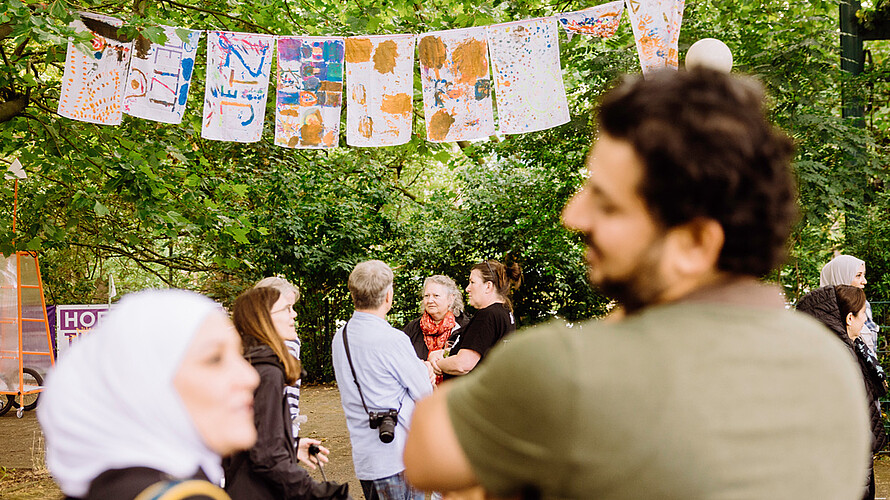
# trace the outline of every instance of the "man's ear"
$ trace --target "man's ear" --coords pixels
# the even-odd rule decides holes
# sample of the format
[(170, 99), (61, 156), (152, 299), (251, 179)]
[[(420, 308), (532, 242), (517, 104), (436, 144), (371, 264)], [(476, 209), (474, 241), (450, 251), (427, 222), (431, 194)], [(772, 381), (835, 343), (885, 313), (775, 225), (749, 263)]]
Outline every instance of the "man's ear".
[(672, 228), (669, 243), (672, 254), (672, 266), (677, 274), (686, 276), (699, 275), (716, 270), (719, 257), (725, 240), (725, 236), (721, 225), (716, 220), (700, 217), (680, 226)]

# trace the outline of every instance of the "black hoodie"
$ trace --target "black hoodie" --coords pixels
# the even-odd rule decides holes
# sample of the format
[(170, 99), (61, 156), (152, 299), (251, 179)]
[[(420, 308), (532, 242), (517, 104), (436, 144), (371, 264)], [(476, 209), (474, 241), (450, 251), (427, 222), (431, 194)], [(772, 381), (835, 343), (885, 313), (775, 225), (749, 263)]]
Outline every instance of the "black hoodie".
[(878, 376), (877, 372), (879, 368), (876, 360), (868, 360), (869, 352), (863, 341), (858, 338), (854, 341), (847, 335), (845, 323), (841, 317), (834, 286), (825, 286), (812, 291), (800, 299), (797, 305), (797, 310), (809, 314), (823, 323), (843, 341), (857, 361), (861, 369), (866, 390), (873, 436), (873, 452), (876, 453), (882, 449), (886, 443), (886, 436), (880, 411), (876, 403), (877, 398), (885, 392), (883, 384), (883, 372)]
[(284, 367), (271, 348), (265, 345), (249, 348), (245, 357), (259, 373), (260, 382), (255, 392), (254, 405), (254, 419), (258, 434), (256, 444), (249, 450), (240, 452), (224, 460), (223, 465), (225, 472), (225, 489), (233, 500), (290, 500), (324, 498), (348, 498), (348, 485), (329, 482), (321, 483), (314, 481), (298, 463), (291, 423), (284, 390), (286, 383)]

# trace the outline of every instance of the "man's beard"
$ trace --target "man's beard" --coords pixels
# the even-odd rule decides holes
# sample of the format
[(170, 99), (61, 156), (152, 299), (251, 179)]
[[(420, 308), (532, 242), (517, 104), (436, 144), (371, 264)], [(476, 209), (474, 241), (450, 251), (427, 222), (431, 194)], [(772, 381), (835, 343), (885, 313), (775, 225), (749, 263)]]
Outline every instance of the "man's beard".
[[(663, 252), (665, 240), (663, 236), (659, 236), (642, 252), (641, 259), (626, 275), (618, 277), (609, 277), (604, 274), (601, 282), (591, 284), (608, 297), (617, 301), (629, 313), (639, 310), (656, 302), (668, 286), (665, 282), (660, 269), (660, 263)], [(596, 248), (587, 237), (587, 245)]]

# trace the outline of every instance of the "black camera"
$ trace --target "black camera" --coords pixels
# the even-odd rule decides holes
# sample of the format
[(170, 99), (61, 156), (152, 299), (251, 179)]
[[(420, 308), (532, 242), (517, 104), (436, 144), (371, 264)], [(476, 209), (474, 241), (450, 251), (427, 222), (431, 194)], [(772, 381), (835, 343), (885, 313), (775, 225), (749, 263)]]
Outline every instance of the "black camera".
[(394, 437), (395, 427), (398, 422), (398, 410), (394, 409), (389, 409), (389, 410), (378, 412), (369, 412), (369, 421), (371, 429), (378, 429), (380, 440), (385, 443), (389, 443), (393, 441)]

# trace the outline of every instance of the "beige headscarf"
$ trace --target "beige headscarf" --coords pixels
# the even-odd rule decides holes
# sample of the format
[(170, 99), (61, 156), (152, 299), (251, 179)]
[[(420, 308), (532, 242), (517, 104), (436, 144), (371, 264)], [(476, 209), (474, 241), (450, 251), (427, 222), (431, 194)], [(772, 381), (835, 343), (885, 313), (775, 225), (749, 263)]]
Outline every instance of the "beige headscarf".
[(850, 285), (858, 270), (864, 263), (864, 261), (852, 256), (846, 255), (839, 255), (826, 264), (822, 269), (820, 275), (820, 287), (825, 286)]

